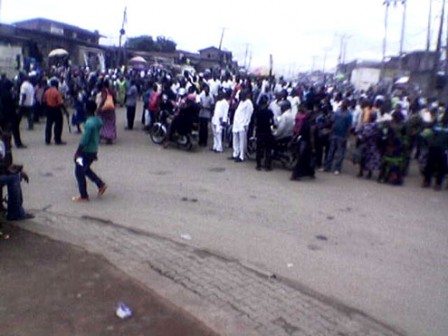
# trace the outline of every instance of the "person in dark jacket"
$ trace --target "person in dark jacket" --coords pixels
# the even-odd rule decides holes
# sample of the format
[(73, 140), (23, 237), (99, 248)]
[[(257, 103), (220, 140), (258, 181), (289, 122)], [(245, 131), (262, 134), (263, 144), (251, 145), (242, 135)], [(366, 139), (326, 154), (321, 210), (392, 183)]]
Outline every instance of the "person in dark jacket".
[(289, 179), (298, 181), (303, 177), (307, 176), (313, 179), (315, 178), (315, 143), (313, 135), (315, 132), (314, 117), (313, 112), (308, 112), (305, 106), (302, 105), (297, 113), (295, 121), (294, 136), (299, 138), (296, 150), (297, 150), (297, 162)]
[(265, 170), (270, 171), (272, 167), (271, 161), (272, 163), (271, 155), (273, 147), (274, 140), (271, 128), (274, 124), (274, 116), (272, 111), (268, 108), (269, 100), (267, 96), (261, 96), (258, 107), (255, 112), (254, 120), (255, 122), (255, 132), (257, 140), (256, 163), (257, 161), (256, 169), (261, 171), (262, 167), (262, 161), (264, 161), (264, 166)]
[(428, 155), (426, 164), (423, 170), (424, 179), (422, 185), (425, 189), (431, 186), (431, 180), (435, 177), (435, 183), (434, 188), (436, 191), (440, 191), (444, 180), (448, 170), (447, 158), (448, 144), (448, 113), (446, 110), (439, 124), (437, 122), (427, 134), (428, 150)]
[(10, 80), (5, 79), (1, 86), (2, 86), (1, 92), (0, 99), (1, 112), (0, 125), (4, 131), (10, 130), (14, 139), (15, 144), (17, 148), (26, 148), (26, 146), (22, 143), (20, 131), (20, 120), (21, 118), (18, 112), (17, 105), (13, 93), (13, 84)]

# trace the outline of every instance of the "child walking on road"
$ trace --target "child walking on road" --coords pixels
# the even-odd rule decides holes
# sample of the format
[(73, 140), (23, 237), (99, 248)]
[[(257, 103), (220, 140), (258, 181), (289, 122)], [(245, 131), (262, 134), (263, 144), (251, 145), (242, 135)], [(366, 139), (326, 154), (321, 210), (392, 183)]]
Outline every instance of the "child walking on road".
[(89, 196), (87, 192), (87, 188), (86, 177), (88, 177), (91, 181), (95, 183), (98, 188), (98, 196), (103, 195), (107, 188), (107, 185), (94, 173), (90, 167), (93, 161), (97, 160), (97, 156), (100, 139), (100, 130), (103, 124), (101, 118), (95, 115), (96, 105), (93, 101), (87, 101), (86, 108), (87, 119), (85, 123), (84, 130), (77, 150), (74, 156), (75, 166), (75, 174), (77, 181), (80, 195), (72, 198), (73, 201), (78, 202), (85, 202), (89, 201)]

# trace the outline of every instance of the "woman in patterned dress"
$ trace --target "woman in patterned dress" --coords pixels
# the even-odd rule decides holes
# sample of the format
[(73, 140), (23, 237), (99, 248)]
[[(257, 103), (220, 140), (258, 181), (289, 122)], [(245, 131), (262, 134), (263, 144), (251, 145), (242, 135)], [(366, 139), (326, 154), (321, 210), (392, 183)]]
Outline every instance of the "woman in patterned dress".
[(373, 113), (369, 115), (369, 120), (361, 127), (360, 134), (360, 140), (363, 145), (363, 148), (361, 156), (360, 168), (359, 172), (358, 177), (363, 177), (364, 171), (368, 171), (367, 172), (366, 178), (371, 178), (374, 171), (379, 171), (381, 164), (381, 154), (379, 146), (380, 133), (380, 129), (376, 121), (376, 114)]
[[(105, 80), (102, 84), (100, 82), (100, 92), (97, 97), (98, 112), (97, 113), (103, 122), (103, 126), (100, 131), (100, 135), (101, 139), (105, 140), (106, 144), (113, 144), (117, 137), (116, 124), (116, 114), (115, 110), (116, 102), (115, 92), (110, 88), (109, 81)], [(110, 104), (110, 99), (112, 99), (112, 104)]]

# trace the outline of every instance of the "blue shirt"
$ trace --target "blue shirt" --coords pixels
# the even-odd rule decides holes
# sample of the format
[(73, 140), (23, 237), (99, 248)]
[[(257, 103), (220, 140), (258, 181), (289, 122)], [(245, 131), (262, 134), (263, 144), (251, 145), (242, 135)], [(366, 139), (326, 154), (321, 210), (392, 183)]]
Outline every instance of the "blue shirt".
[(136, 86), (134, 85), (132, 85), (128, 90), (126, 94), (126, 106), (135, 106), (137, 105), (138, 95), (138, 90)]
[(349, 134), (349, 131), (352, 125), (352, 117), (349, 111), (343, 112), (339, 109), (334, 115), (334, 119), (333, 130), (332, 135), (338, 137), (347, 138)]

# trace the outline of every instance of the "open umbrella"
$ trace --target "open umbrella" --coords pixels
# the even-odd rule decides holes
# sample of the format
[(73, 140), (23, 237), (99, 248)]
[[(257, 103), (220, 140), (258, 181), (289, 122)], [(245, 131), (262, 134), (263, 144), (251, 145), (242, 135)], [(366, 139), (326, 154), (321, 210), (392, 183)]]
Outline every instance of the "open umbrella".
[(409, 76), (405, 76), (403, 77), (402, 77), (397, 80), (396, 80), (395, 84), (407, 84), (409, 81), (410, 77)]
[(144, 63), (144, 64), (148, 62), (142, 57), (140, 56), (136, 56), (132, 58), (129, 61), (129, 63)]
[(51, 51), (48, 56), (51, 57), (56, 57), (65, 56), (69, 54), (67, 50), (60, 48), (59, 48)]
[(143, 70), (145, 69), (145, 65), (141, 63), (134, 63), (133, 65), (132, 63), (132, 68), (135, 70)]
[(184, 65), (182, 66), (181, 67), (181, 73), (184, 74), (186, 70), (189, 74), (194, 75), (196, 72), (195, 68), (189, 65)]
[(268, 76), (269, 74), (269, 69), (265, 67), (261, 66), (251, 70), (250, 74), (257, 76)]

